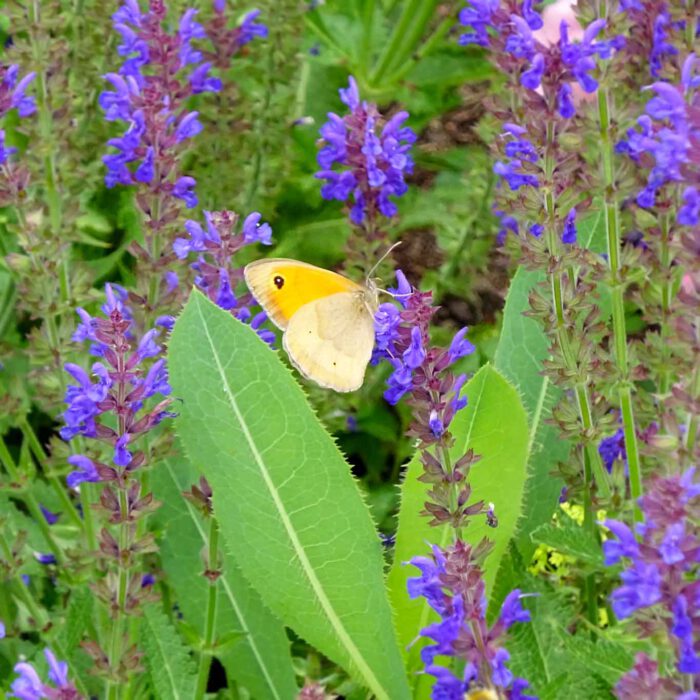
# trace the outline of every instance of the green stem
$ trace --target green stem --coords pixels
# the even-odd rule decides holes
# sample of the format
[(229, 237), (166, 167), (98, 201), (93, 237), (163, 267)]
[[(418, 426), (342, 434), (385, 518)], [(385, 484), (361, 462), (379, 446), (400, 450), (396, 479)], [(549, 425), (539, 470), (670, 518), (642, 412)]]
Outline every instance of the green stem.
[[(119, 488), (119, 506), (122, 520), (119, 526), (119, 545), (118, 578), (116, 602), (116, 612), (111, 631), (110, 654), (110, 665), (115, 672), (118, 668), (121, 660), (122, 646), (124, 635), (125, 607), (128, 584), (129, 570), (125, 557), (129, 542), (129, 525), (126, 519), (128, 511), (127, 493), (125, 488)], [(108, 690), (108, 699), (115, 700), (119, 697), (120, 692), (123, 688), (122, 684), (116, 681), (111, 681)]]
[[(36, 65), (37, 85), (38, 121), (40, 137), (47, 150), (44, 160), (44, 170), (46, 193), (46, 200), (48, 207), (50, 228), (55, 241), (59, 241), (62, 227), (62, 199), (57, 185), (58, 181), (57, 158), (56, 160), (57, 149), (53, 119), (45, 70), (46, 63), (41, 42), (35, 34), (35, 28), (40, 27), (40, 1), (33, 0), (30, 6), (30, 41), (34, 61)], [(68, 256), (61, 246), (61, 260), (59, 266), (59, 285), (62, 302), (69, 302), (71, 294)]]
[(669, 349), (666, 341), (669, 336), (669, 319), (673, 295), (673, 272), (671, 268), (670, 231), (669, 213), (662, 213), (660, 217), (661, 239), (661, 265), (665, 278), (662, 287), (662, 308), (661, 331), (662, 342), (661, 346), (663, 357), (659, 380), (659, 393), (663, 398), (668, 394), (671, 382), (671, 369), (669, 359)]
[(630, 380), (624, 307), (624, 282), (621, 278), (621, 262), (620, 258), (621, 244), (619, 207), (617, 199), (614, 165), (614, 147), (610, 111), (610, 96), (607, 88), (601, 87), (598, 93), (599, 123), (602, 148), (602, 162), (605, 208), (606, 235), (611, 283), (613, 339), (616, 363), (622, 376), (618, 389), (629, 472), (630, 489), (634, 502), (634, 517), (638, 522), (641, 518), (641, 512), (635, 504), (642, 493), (642, 485), (640, 463), (632, 401), (632, 392), (633, 386)]
[[(205, 696), (211, 663), (216, 624), (218, 589), (218, 578), (209, 578), (209, 583), (204, 635), (199, 661), (195, 700), (201, 700)], [(215, 517), (210, 516), (210, 521), (207, 568), (211, 572), (218, 570), (218, 524)]]
[[(25, 415), (18, 420), (18, 425), (29, 445), (30, 449), (38, 463), (43, 469), (48, 461), (48, 457), (31, 425)], [(80, 517), (68, 494), (58, 478), (45, 472), (45, 475), (61, 502), (63, 508), (70, 519), (78, 528), (83, 529), (83, 522)]]
[[(40, 529), (49, 548), (56, 559), (58, 564), (65, 564), (66, 558), (61, 548), (55, 539), (46, 520), (41, 511), (38, 501), (32, 492), (28, 490), (23, 490), (20, 495), (33, 519)], [(4, 438), (0, 435), (0, 461), (9, 475), (12, 481), (18, 484), (22, 483), (23, 479), (5, 443)]]

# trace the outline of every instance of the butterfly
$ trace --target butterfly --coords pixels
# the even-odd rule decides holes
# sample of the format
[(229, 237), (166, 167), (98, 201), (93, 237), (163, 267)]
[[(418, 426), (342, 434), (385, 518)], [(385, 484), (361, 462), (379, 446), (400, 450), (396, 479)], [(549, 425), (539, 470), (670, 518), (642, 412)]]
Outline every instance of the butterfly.
[(292, 363), (302, 375), (323, 387), (344, 393), (358, 390), (363, 382), (366, 369), (371, 357), (375, 339), (374, 316), (378, 306), (378, 288), (370, 278), (364, 284), (359, 284), (340, 274), (299, 261), (281, 258), (265, 258), (249, 264), (244, 269), (245, 280), (252, 294), (274, 324), (284, 331), (283, 345)]

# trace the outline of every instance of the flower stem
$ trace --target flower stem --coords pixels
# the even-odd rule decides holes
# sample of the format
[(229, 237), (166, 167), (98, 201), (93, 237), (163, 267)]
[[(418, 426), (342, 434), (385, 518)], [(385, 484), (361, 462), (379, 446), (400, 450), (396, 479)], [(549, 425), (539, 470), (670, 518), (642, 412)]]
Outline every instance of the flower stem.
[(613, 157), (614, 150), (610, 110), (610, 95), (607, 88), (601, 87), (598, 93), (598, 108), (602, 154), (606, 233), (612, 302), (613, 340), (616, 361), (621, 377), (618, 388), (629, 474), (630, 490), (634, 505), (634, 519), (641, 522), (642, 514), (636, 503), (642, 492), (641, 472), (632, 398), (633, 386), (629, 377), (629, 366), (624, 308), (624, 282), (621, 278), (621, 262), (620, 258), (621, 246), (619, 207), (617, 199)]
[[(590, 439), (593, 425), (590, 396), (585, 382), (579, 381), (574, 385), (585, 444), (584, 449), (592, 469), (587, 472), (584, 468), (584, 501), (588, 500), (592, 502), (592, 491), (594, 482), (603, 497), (611, 495), (607, 476), (604, 470), (600, 456)], [(556, 337), (565, 363), (568, 369), (576, 372), (578, 365), (571, 344), (567, 327), (563, 294), (564, 274), (555, 270), (551, 275), (552, 300), (556, 323)], [(550, 251), (556, 251), (558, 247), (556, 228), (554, 195), (551, 190), (545, 194), (546, 229)], [(586, 514), (585, 521), (588, 527), (595, 530), (592, 508)]]
[[(46, 147), (43, 170), (45, 177), (46, 200), (48, 207), (50, 229), (55, 242), (60, 242), (62, 223), (62, 201), (58, 186), (58, 175), (56, 155), (57, 148), (45, 68), (48, 64), (43, 53), (41, 42), (35, 33), (40, 24), (41, 17), (39, 0), (32, 0), (30, 7), (30, 27), (29, 36), (34, 61), (36, 65), (37, 83), (38, 122), (41, 141)], [(71, 291), (68, 256), (65, 246), (60, 246), (59, 283), (60, 295), (62, 302), (69, 302), (71, 295)]]
[[(216, 628), (216, 619), (218, 592), (218, 577), (213, 576), (208, 579), (209, 583), (204, 635), (200, 654), (195, 699), (200, 700), (205, 696), (212, 658), (212, 650)], [(213, 572), (218, 569), (218, 524), (215, 517), (210, 516), (210, 522), (207, 565), (208, 571)]]

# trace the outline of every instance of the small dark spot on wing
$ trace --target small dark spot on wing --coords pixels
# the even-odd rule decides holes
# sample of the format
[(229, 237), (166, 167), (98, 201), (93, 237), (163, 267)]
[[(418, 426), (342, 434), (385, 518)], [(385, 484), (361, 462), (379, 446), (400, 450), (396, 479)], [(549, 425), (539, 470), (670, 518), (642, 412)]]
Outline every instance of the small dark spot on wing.
[(275, 275), (274, 279), (273, 277), (273, 282), (277, 289), (282, 289), (282, 286), (283, 288), (285, 282), (284, 278), (280, 275)]

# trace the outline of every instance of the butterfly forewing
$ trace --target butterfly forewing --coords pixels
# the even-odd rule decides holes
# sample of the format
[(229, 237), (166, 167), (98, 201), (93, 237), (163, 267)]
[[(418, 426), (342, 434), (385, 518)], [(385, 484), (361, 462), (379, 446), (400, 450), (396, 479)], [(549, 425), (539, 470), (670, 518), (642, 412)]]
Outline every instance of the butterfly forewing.
[(244, 273), (247, 284), (251, 292), (271, 320), (281, 329), (286, 329), (292, 317), (304, 306), (316, 300), (343, 292), (362, 291), (363, 287), (337, 273), (298, 261), (280, 258), (271, 258), (256, 261), (246, 266)]

